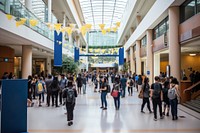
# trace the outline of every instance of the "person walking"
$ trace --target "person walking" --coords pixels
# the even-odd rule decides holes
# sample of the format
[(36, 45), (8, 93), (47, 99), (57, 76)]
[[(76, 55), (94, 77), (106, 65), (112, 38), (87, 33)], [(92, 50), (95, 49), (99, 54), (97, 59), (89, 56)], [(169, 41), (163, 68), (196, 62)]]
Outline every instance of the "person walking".
[(115, 108), (117, 110), (119, 110), (120, 106), (120, 84), (119, 80), (115, 80), (115, 82), (113, 86), (113, 88), (111, 92), (111, 96), (112, 96), (114, 100)]
[(129, 96), (132, 96), (133, 90), (133, 86), (134, 82), (132, 78), (130, 76), (129, 79), (127, 82), (128, 90)]
[(154, 116), (154, 120), (157, 121), (157, 106), (159, 106), (160, 119), (163, 119), (162, 110), (162, 98), (163, 100), (162, 86), (159, 82), (159, 78), (157, 75), (155, 78), (155, 84), (154, 82), (151, 86), (150, 92), (150, 96), (152, 99), (153, 104)]
[[(52, 94), (52, 105), (53, 107), (55, 102), (55, 105), (57, 107), (59, 107), (58, 104), (58, 93), (60, 89), (59, 84), (58, 77), (57, 76), (55, 77), (54, 78), (50, 86)], [(55, 101), (54, 100), (55, 98)]]
[(122, 89), (122, 98), (126, 97), (125, 96), (125, 95), (126, 89), (125, 91), (126, 87), (126, 84), (127, 80), (123, 74), (122, 77), (120, 81)]
[(62, 104), (63, 98), (62, 94), (63, 95), (62, 93), (64, 88), (66, 87), (67, 83), (67, 79), (66, 79), (64, 74), (61, 74), (61, 79), (59, 83), (60, 90), (59, 91), (59, 100), (61, 106)]
[[(47, 78), (46, 80), (45, 78), (45, 82), (47, 90), (47, 105), (49, 108), (50, 104), (50, 98), (52, 94), (52, 91), (50, 86), (53, 80), (52, 81), (52, 76), (49, 74)], [(53, 104), (53, 103), (52, 102), (52, 104)]]
[(177, 109), (178, 105), (178, 98), (180, 98), (179, 89), (179, 85), (177, 84), (179, 84), (176, 78), (173, 78), (170, 84), (170, 89), (168, 91), (168, 96), (171, 108), (172, 120), (177, 120), (178, 118), (177, 111), (178, 113)]
[(107, 102), (106, 98), (107, 92), (107, 87), (106, 78), (104, 78), (106, 77), (102, 78), (102, 82), (100, 90), (101, 92), (101, 102), (102, 106), (100, 108), (104, 110), (107, 110)]
[(147, 107), (150, 113), (152, 113), (150, 106), (150, 101), (149, 100), (150, 94), (150, 90), (149, 79), (146, 77), (145, 76), (144, 82), (142, 86), (143, 96), (143, 102), (141, 106), (141, 112), (144, 113), (145, 113), (143, 110), (144, 107), (147, 102)]
[[(163, 100), (164, 104), (163, 115), (169, 116), (170, 105), (168, 95), (168, 91), (170, 87), (169, 81), (165, 81), (163, 85), (164, 86), (163, 91)], [(166, 111), (167, 109), (167, 113)]]
[(83, 85), (81, 74), (78, 74), (78, 78), (76, 79), (78, 90), (78, 94), (81, 94), (82, 83)]
[(63, 92), (63, 98), (67, 99), (66, 100), (65, 102), (67, 111), (67, 116), (68, 126), (74, 125), (73, 124), (74, 113), (73, 113), (76, 102), (77, 93), (75, 84), (74, 83), (73, 77), (69, 77), (67, 85), (67, 87)]
[(43, 94), (45, 92), (46, 88), (45, 82), (43, 82), (43, 77), (40, 77), (38, 81), (37, 82), (36, 87), (37, 93), (39, 97), (39, 107), (43, 106), (41, 104), (42, 93)]

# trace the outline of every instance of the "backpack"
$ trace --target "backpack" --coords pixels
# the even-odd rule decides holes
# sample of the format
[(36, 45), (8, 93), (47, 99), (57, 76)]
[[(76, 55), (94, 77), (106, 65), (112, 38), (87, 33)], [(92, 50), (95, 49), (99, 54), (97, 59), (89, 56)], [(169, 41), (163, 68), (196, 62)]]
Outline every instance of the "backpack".
[(42, 82), (38, 82), (37, 86), (38, 90), (38, 92), (39, 94), (43, 92), (43, 86)]
[(161, 85), (160, 83), (154, 83), (153, 95), (152, 98), (160, 98), (161, 90), (162, 90)]
[(133, 86), (133, 80), (131, 78), (130, 82), (130, 86)]
[(110, 93), (111, 90), (110, 85), (107, 85), (107, 93)]
[(71, 88), (72, 89), (67, 89), (66, 92), (67, 95), (66, 100), (67, 103), (71, 103), (71, 104), (75, 103), (75, 93), (73, 89)]
[(176, 92), (175, 88), (171, 88), (173, 89), (169, 89), (168, 92), (168, 98), (171, 100), (175, 99), (177, 96), (176, 97)]

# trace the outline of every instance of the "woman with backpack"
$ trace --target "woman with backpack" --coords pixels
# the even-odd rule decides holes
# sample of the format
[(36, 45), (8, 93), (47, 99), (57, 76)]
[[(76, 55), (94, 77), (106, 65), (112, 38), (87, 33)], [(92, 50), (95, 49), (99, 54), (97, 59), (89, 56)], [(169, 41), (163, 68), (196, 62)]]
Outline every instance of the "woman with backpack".
[(171, 81), (170, 85), (170, 89), (168, 91), (168, 96), (171, 108), (172, 120), (176, 120), (178, 119), (177, 110), (178, 103), (178, 99), (180, 96), (179, 91), (179, 87), (178, 83), (179, 84), (176, 78), (173, 78)]
[(133, 83), (134, 85), (133, 80), (130, 76), (129, 79), (127, 82), (128, 90), (129, 96), (132, 96), (133, 90)]
[(64, 103), (66, 103), (67, 115), (68, 126), (74, 125), (73, 124), (73, 113), (75, 105), (76, 100), (75, 98), (77, 97), (77, 93), (75, 85), (73, 78), (74, 77), (70, 77), (68, 80), (67, 87), (63, 92), (63, 98), (66, 98), (66, 102)]
[(119, 110), (120, 106), (120, 84), (119, 80), (116, 79), (114, 84), (113, 87), (113, 88), (111, 92), (111, 96), (113, 97), (116, 110)]
[(144, 83), (142, 86), (143, 96), (143, 102), (141, 108), (141, 112), (144, 113), (145, 113), (143, 110), (144, 107), (147, 102), (147, 107), (150, 113), (152, 113), (150, 106), (150, 101), (149, 100), (150, 94), (150, 90), (149, 79), (146, 77), (145, 76)]

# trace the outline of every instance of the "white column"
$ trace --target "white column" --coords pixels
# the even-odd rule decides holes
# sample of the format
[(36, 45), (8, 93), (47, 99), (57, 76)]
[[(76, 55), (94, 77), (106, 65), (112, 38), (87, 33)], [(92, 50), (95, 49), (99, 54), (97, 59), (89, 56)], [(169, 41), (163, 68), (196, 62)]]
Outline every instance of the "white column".
[(46, 62), (47, 66), (47, 71), (48, 69), (47, 73), (48, 72), (47, 74), (51, 74), (51, 70), (52, 72), (51, 67), (52, 67), (51, 64), (51, 58), (49, 57), (47, 57), (47, 64)]
[(130, 69), (133, 74), (135, 72), (135, 68), (134, 64), (135, 66), (134, 57), (134, 47), (132, 45), (130, 48), (130, 66), (131, 68)]
[(81, 40), (79, 36), (77, 38), (77, 45), (80, 49), (81, 47)]
[(149, 83), (152, 84), (154, 78), (153, 77), (153, 72), (154, 74), (153, 69), (153, 55), (152, 46), (153, 42), (152, 37), (152, 30), (147, 30), (146, 34), (147, 38), (147, 54), (146, 67), (147, 71), (151, 72), (149, 73), (151, 74), (147, 75), (149, 79)]
[(179, 33), (178, 35), (179, 29), (178, 31), (179, 23), (179, 7), (170, 7), (169, 10), (169, 63), (171, 70), (170, 68), (171, 73), (170, 75), (177, 78), (179, 82), (180, 80), (180, 74), (181, 68), (180, 64), (181, 48), (179, 42)]
[(10, 0), (6, 0), (6, 13), (10, 14)]
[(22, 46), (22, 78), (27, 79), (28, 77), (28, 75), (32, 75), (32, 46)]
[(52, 0), (48, 0), (48, 22), (51, 23), (52, 21)]
[[(159, 76), (160, 74), (160, 53), (156, 54), (154, 54), (154, 76)], [(152, 79), (152, 81), (153, 81), (153, 80)]]
[[(63, 15), (63, 27), (67, 26), (66, 25), (66, 17), (64, 13)], [(65, 32), (63, 32), (62, 35), (62, 44), (66, 43), (65, 42)]]
[(141, 20), (141, 16), (137, 15), (139, 16), (136, 16), (136, 20), (137, 26), (140, 24)]
[(32, 9), (32, 0), (25, 0), (25, 7), (29, 9), (30, 12)]
[[(86, 57), (86, 71), (88, 71), (89, 64), (88, 57), (87, 55)], [(88, 54), (88, 49), (89, 51), (88, 45), (87, 43), (86, 46), (86, 54)]]
[(136, 74), (140, 75), (141, 73), (141, 64), (140, 51), (140, 42), (138, 39), (136, 42)]

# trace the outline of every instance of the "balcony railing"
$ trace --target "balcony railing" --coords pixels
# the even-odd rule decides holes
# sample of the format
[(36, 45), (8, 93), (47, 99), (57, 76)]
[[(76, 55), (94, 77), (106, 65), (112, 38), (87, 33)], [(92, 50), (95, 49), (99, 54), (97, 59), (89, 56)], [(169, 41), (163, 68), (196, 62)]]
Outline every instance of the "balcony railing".
[(29, 21), (26, 21), (26, 23), (24, 25), (30, 28), (40, 34), (46, 37), (51, 40), (53, 40), (53, 33), (48, 27), (45, 23), (36, 16), (29, 10), (18, 0), (11, 0), (9, 1), (5, 1), (1, 6), (1, 10), (6, 13), (9, 14), (13, 15), (16, 19), (16, 20), (22, 18), (26, 18), (27, 20), (34, 19), (32, 20), (37, 20), (38, 22), (38, 24), (34, 27), (30, 25)]

